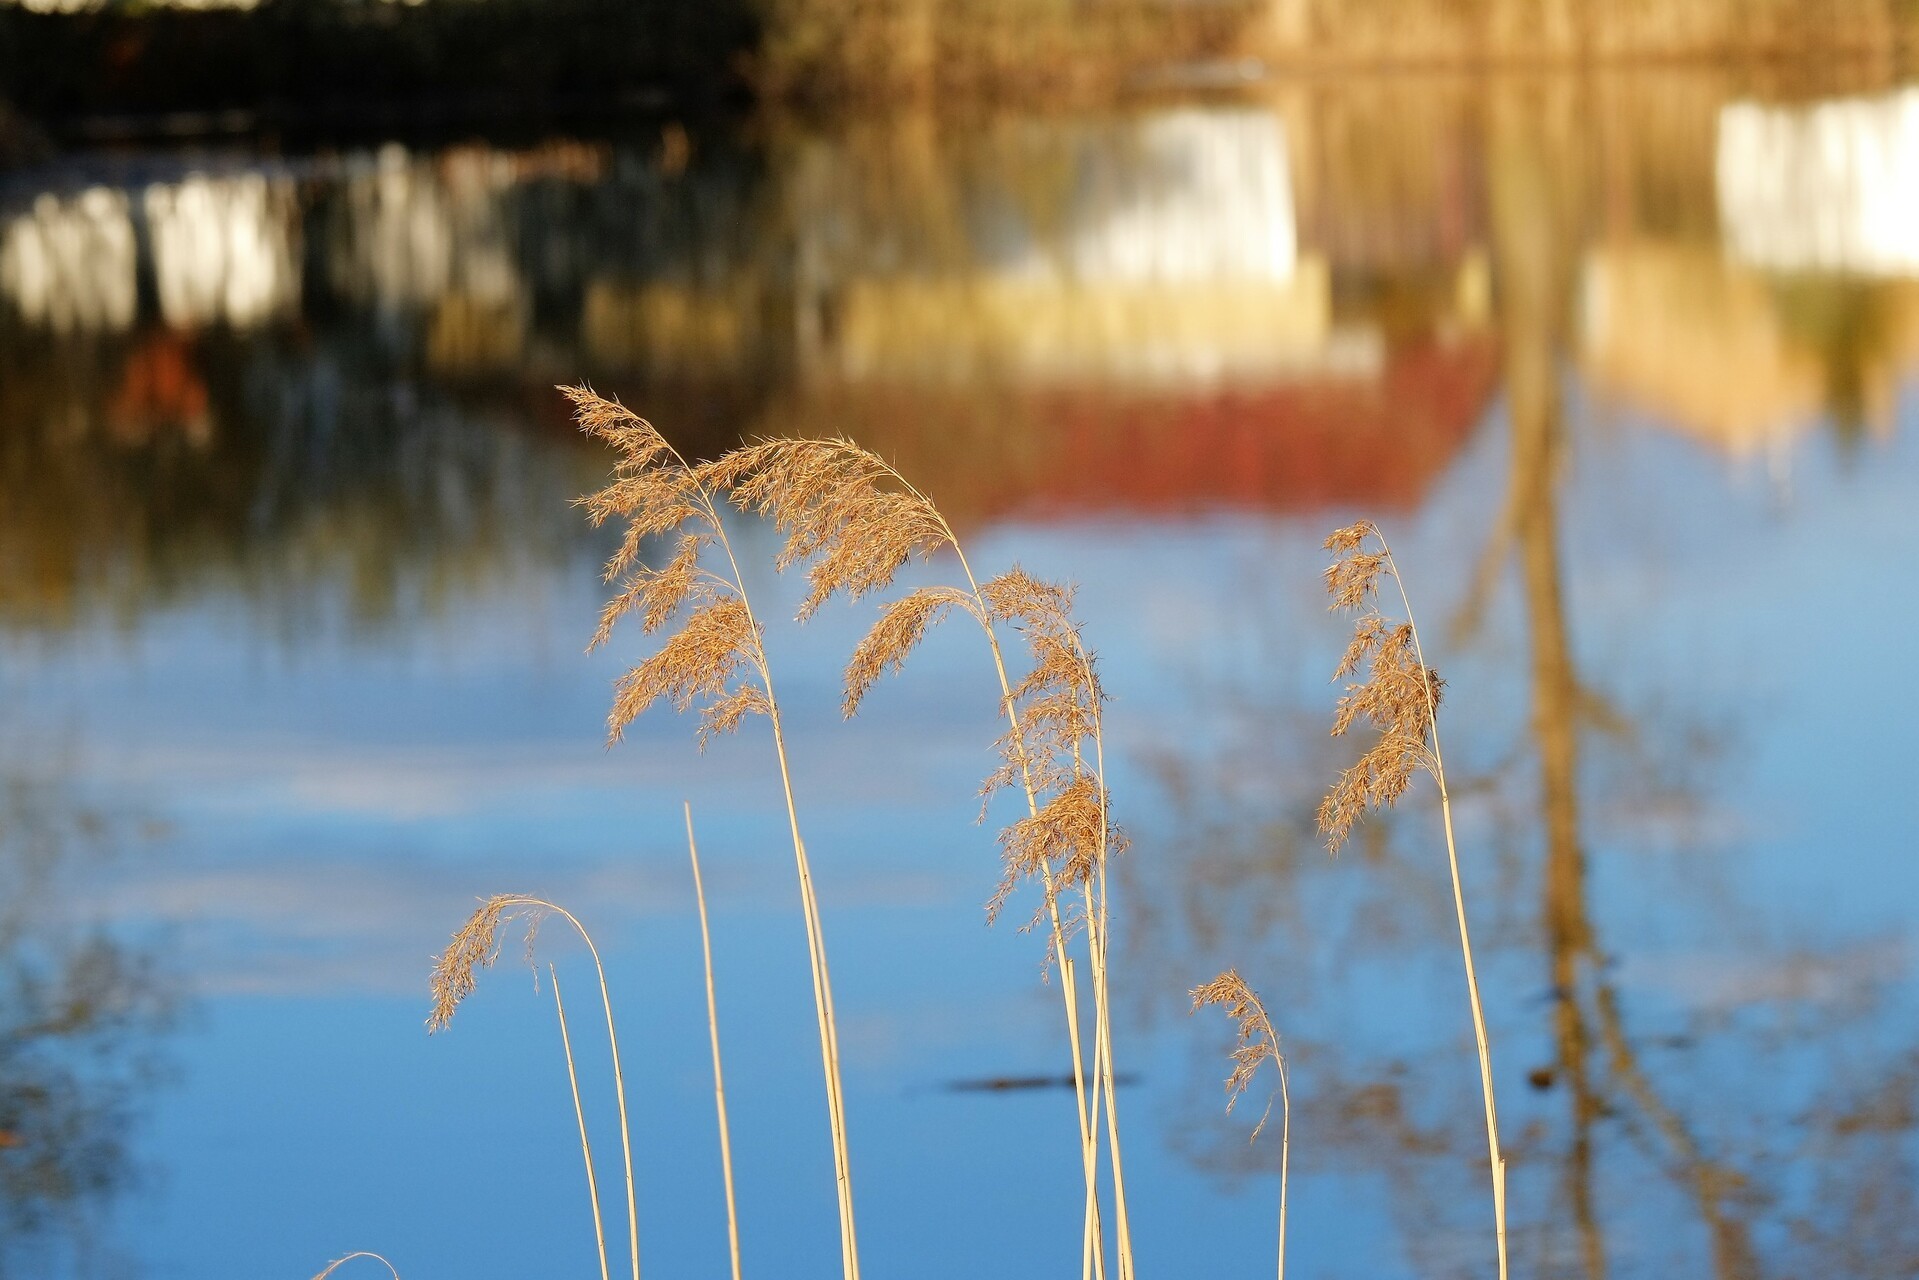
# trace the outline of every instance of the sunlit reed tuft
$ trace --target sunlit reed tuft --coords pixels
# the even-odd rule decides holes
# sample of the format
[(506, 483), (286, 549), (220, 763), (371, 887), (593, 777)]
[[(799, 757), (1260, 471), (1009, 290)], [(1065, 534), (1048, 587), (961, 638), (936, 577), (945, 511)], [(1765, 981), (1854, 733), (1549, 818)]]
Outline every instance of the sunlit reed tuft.
[[(1287, 1065), (1279, 1050), (1279, 1037), (1261, 1000), (1233, 968), (1228, 970), (1191, 991), (1192, 1009), (1218, 1005), (1236, 1025), (1238, 1040), (1232, 1053), (1233, 1069), (1226, 1082), (1229, 1114), (1252, 1082), (1260, 1065), (1270, 1059), (1278, 1076), (1277, 1098), (1282, 1108), (1281, 1164), (1278, 1236), (1278, 1280), (1284, 1279), (1287, 1231), (1290, 1130), (1290, 1096)], [(1255, 1141), (1270, 1119), (1271, 1099), (1248, 1140)]]
[[(567, 387), (580, 427), (618, 449), (612, 483), (580, 500), (595, 525), (617, 516), (628, 521), (621, 543), (605, 567), (605, 578), (619, 589), (603, 610), (592, 645), (606, 643), (620, 619), (637, 613), (643, 633), (654, 634), (683, 612), (686, 620), (651, 655), (618, 679), (608, 726), (613, 741), (633, 719), (664, 697), (680, 712), (700, 707), (702, 746), (712, 734), (734, 731), (748, 715), (764, 715), (770, 723), (785, 797), (807, 937), (835, 1167), (844, 1280), (858, 1280), (859, 1265), (837, 1027), (817, 894), (797, 815), (783, 725), (761, 627), (753, 612), (721, 511), (729, 499), (743, 508), (788, 511), (796, 518), (780, 520), (789, 542), (781, 563), (812, 556), (831, 566), (817, 579), (805, 609), (812, 609), (835, 589), (859, 593), (888, 578), (912, 548), (915, 512), (883, 498), (845, 506), (821, 506), (812, 494), (848, 492), (843, 463), (778, 468), (778, 477), (764, 475), (763, 456), (771, 446), (749, 446), (713, 461), (689, 463), (649, 422), (585, 387)], [(679, 539), (670, 557), (656, 568), (643, 558), (652, 542), (675, 532)], [(725, 561), (724, 574), (705, 567), (708, 552)]]
[[(1323, 574), (1333, 610), (1357, 612), (1354, 634), (1336, 669), (1335, 680), (1366, 670), (1366, 680), (1348, 686), (1339, 703), (1331, 733), (1339, 737), (1363, 719), (1380, 733), (1377, 742), (1337, 780), (1318, 810), (1318, 824), (1335, 851), (1368, 809), (1392, 806), (1407, 789), (1417, 769), (1426, 769), (1438, 788), (1460, 939), (1480, 1069), (1492, 1182), (1499, 1277), (1507, 1276), (1506, 1170), (1500, 1147), (1489, 1044), (1470, 939), (1454, 829), (1437, 723), (1443, 683), (1425, 661), (1408, 594), (1391, 549), (1374, 523), (1363, 521), (1331, 533), (1324, 545), (1336, 558)], [(1386, 577), (1393, 582), (1406, 615), (1403, 621), (1388, 620), (1378, 605), (1379, 586)]]

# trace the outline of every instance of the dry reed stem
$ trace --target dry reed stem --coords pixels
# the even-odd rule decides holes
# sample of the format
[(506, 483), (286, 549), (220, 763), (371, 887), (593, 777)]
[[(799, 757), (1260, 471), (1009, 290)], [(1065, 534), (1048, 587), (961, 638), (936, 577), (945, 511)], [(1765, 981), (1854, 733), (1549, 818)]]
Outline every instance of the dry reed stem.
[[(1282, 1107), (1281, 1166), (1277, 1256), (1277, 1280), (1284, 1280), (1286, 1251), (1290, 1138), (1290, 1096), (1287, 1064), (1278, 1049), (1279, 1039), (1262, 1001), (1233, 968), (1191, 991), (1192, 1009), (1219, 1004), (1236, 1024), (1238, 1040), (1232, 1055), (1234, 1067), (1226, 1082), (1228, 1098), (1226, 1111), (1231, 1112), (1254, 1078), (1260, 1064), (1270, 1058), (1279, 1078), (1277, 1094)], [(1267, 1106), (1248, 1141), (1255, 1141), (1269, 1120), (1273, 1099), (1269, 1097)]]
[(570, 1045), (570, 1034), (556, 968), (549, 963), (549, 975), (554, 997), (571, 1092), (579, 1129), (602, 1280), (611, 1280), (597, 1179), (577, 1076), (575, 1059)]
[[(991, 918), (1022, 877), (1039, 878), (1052, 931), (1051, 954), (1063, 957), (1072, 926), (1060, 909), (1064, 889), (1087, 884), (1113, 844), (1102, 781), (1081, 768), (1080, 742), (1098, 734), (1096, 709), (1103, 696), (1070, 616), (1070, 594), (1016, 570), (980, 585), (953, 530), (929, 499), (884, 460), (845, 439), (764, 441), (738, 450), (715, 464), (738, 506), (770, 517), (786, 538), (777, 561), (781, 569), (807, 561), (810, 590), (799, 612), (804, 619), (836, 593), (854, 599), (887, 586), (905, 561), (952, 547), (969, 588), (925, 587), (891, 603), (857, 647), (847, 668), (844, 710), (850, 716), (883, 673), (897, 671), (932, 626), (958, 606), (982, 626), (993, 656), (1010, 731), (1001, 741), (1003, 764), (988, 781), (986, 793), (1020, 782), (1029, 812), (1001, 835), (1006, 870), (988, 908)], [(1067, 1007), (1091, 1231), (1098, 1236), (1096, 1113), (1099, 1087), (1089, 1105), (1078, 1019), (1077, 985), (1068, 979), (1061, 984)], [(995, 622), (1009, 622), (1026, 635), (1035, 669), (1015, 688), (1009, 677)], [(1131, 1277), (1130, 1245), (1114, 1141), (1121, 1276)], [(1103, 950), (1089, 947), (1097, 1007), (1107, 999)], [(1085, 1272), (1104, 1278), (1103, 1246)], [(1109, 1043), (1095, 1061), (1111, 1071)], [(1114, 1104), (1108, 1087), (1109, 1136)]]
[(498, 956), (498, 933), (517, 911), (527, 913), (529, 925), (526, 943), (529, 961), (541, 913), (551, 912), (565, 918), (581, 936), (594, 963), (605, 1017), (614, 1078), (626, 1182), (631, 1272), (633, 1280), (640, 1280), (637, 1217), (630, 1130), (621, 1057), (606, 975), (596, 944), (581, 922), (566, 909), (538, 897), (507, 894), (487, 899), (455, 934), (446, 952), (435, 960), (430, 985), (435, 1004), (426, 1023), (430, 1034), (448, 1026), (461, 1002), (475, 989), (475, 969), (490, 966)]
[[(1369, 679), (1349, 687), (1341, 699), (1332, 732), (1339, 737), (1362, 717), (1380, 731), (1379, 741), (1336, 782), (1319, 809), (1319, 825), (1335, 851), (1367, 808), (1392, 805), (1409, 785), (1414, 769), (1423, 768), (1433, 777), (1439, 792), (1451, 880), (1478, 1055), (1487, 1129), (1500, 1280), (1507, 1278), (1506, 1167), (1500, 1148), (1489, 1044), (1468, 927), (1454, 828), (1436, 720), (1444, 683), (1425, 662), (1408, 595), (1391, 549), (1374, 523), (1364, 521), (1335, 531), (1323, 545), (1336, 556), (1324, 574), (1333, 609), (1358, 612), (1354, 634), (1334, 676), (1337, 680), (1368, 666)], [(1406, 613), (1405, 623), (1388, 623), (1376, 603), (1380, 577), (1392, 578)], [(1366, 550), (1368, 540), (1377, 543), (1378, 551)]]
[(367, 1251), (356, 1251), (331, 1262), (312, 1280), (326, 1280), (333, 1272), (344, 1264), (355, 1259), (366, 1258), (376, 1260), (386, 1267), (394, 1280), (400, 1280), (397, 1270), (388, 1260), (378, 1253)]
[[(620, 588), (603, 612), (593, 644), (604, 643), (620, 618), (636, 612), (648, 634), (690, 609), (683, 627), (619, 681), (608, 729), (611, 739), (657, 699), (668, 698), (680, 712), (700, 705), (702, 746), (711, 734), (734, 731), (748, 714), (766, 715), (772, 730), (796, 861), (813, 984), (835, 1166), (844, 1280), (858, 1280), (859, 1268), (837, 1026), (816, 891), (798, 822), (783, 724), (763, 641), (720, 510), (723, 493), (744, 504), (741, 450), (713, 462), (690, 464), (652, 425), (617, 403), (582, 387), (562, 387), (574, 404), (580, 427), (619, 449), (612, 484), (580, 500), (595, 525), (618, 515), (629, 521), (621, 545), (606, 566), (606, 579)], [(677, 530), (681, 536), (675, 555), (663, 568), (648, 567), (640, 558), (647, 539)], [(700, 567), (701, 552), (717, 547), (730, 570), (725, 577)]]
[(692, 819), (689, 804), (683, 804), (690, 858), (701, 930), (708, 1016), (712, 1054), (719, 1141), (726, 1200), (729, 1248), (733, 1280), (741, 1280), (741, 1257), (728, 1117), (725, 1098), (714, 973), (708, 916)]

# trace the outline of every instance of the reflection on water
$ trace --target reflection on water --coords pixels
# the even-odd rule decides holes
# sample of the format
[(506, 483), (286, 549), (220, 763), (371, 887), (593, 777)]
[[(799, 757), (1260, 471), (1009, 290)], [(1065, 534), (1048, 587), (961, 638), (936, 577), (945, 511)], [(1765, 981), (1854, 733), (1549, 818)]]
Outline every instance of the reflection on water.
[(171, 997), (153, 955), (73, 915), (64, 898), (85, 867), (140, 841), (135, 825), (76, 796), (62, 752), (41, 750), (37, 760), (10, 744), (0, 770), (0, 1274), (46, 1274), (75, 1259), (96, 1266), (115, 1252), (99, 1235), (103, 1203), (132, 1180), (131, 1129), (145, 1102), (160, 1060), (154, 1037), (168, 1022)]
[[(623, 764), (578, 764), (524, 738), (590, 739), (603, 674), (499, 639), (550, 583), (582, 597), (599, 545), (565, 507), (605, 466), (566, 425), (550, 384), (589, 376), (702, 452), (758, 432), (847, 432), (932, 481), (943, 507), (1087, 579), (1095, 642), (1110, 640), (1135, 799), (1124, 946), (1139, 997), (1129, 1034), (1164, 1126), (1127, 1165), (1167, 1205), (1202, 1212), (1276, 1157), (1217, 1116), (1185, 1028), (1159, 1025), (1187, 985), (1231, 962), (1267, 991), (1294, 1059), (1301, 1246), (1330, 1273), (1469, 1274), (1480, 1265), (1483, 1148), (1444, 891), (1418, 798), (1327, 864), (1309, 831), (1318, 780), (1334, 775), (1313, 583), (1320, 527), (1356, 508), (1404, 527), (1429, 628), (1446, 639), (1468, 832), (1514, 1173), (1515, 1255), (1529, 1274), (1912, 1275), (1912, 921), (1876, 902), (1797, 920), (1798, 868), (1835, 856), (1808, 833), (1834, 780), (1793, 744), (1897, 731), (1821, 720), (1822, 661), (1773, 634), (1829, 587), (1832, 547), (1915, 539), (1887, 488), (1911, 481), (1912, 387), (1919, 360), (1919, 92), (1878, 83), (1787, 101), (1703, 74), (1579, 79), (1279, 85), (1254, 98), (1046, 118), (898, 118), (631, 142), (372, 150), (305, 157), (73, 157), (0, 188), (0, 612), (33, 713), (130, 735), (110, 776), (190, 798), (206, 848), (107, 899), (132, 920), (223, 912), (200, 955), (253, 1004), (392, 984), (343, 951), (388, 961), (400, 944), (350, 932), (359, 913), (432, 942), (478, 885), (461, 878), (446, 920), (406, 918), (478, 861), (512, 881), (550, 849), (630, 847), (603, 806)], [(990, 1028), (930, 1013), (895, 1040), (979, 1055), (932, 1077), (1047, 1078), (1055, 1061), (1001, 1062)], [(561, 862), (561, 885), (652, 912), (666, 881)], [(265, 650), (287, 655), (294, 673), (258, 676), (288, 724), (261, 727), (222, 682)], [(846, 787), (878, 766), (849, 756), (815, 778), (849, 832), (879, 821)], [(1855, 849), (1896, 848), (1901, 813), (1870, 796), (1844, 818)], [(970, 777), (955, 692), (926, 716)], [(693, 765), (649, 754), (640, 787), (685, 786)], [(853, 949), (887, 933), (851, 913)], [(1684, 606), (1736, 614), (1715, 632)], [(1860, 875), (1899, 875), (1872, 851)], [(342, 629), (372, 656), (341, 658)]]

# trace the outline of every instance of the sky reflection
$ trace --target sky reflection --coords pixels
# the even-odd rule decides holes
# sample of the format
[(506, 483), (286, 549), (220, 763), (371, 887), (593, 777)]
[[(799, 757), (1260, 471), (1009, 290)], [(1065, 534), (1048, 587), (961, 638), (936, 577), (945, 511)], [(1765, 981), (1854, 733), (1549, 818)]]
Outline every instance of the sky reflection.
[[(1220, 1113), (1221, 1027), (1186, 1019), (1184, 991), (1231, 963), (1263, 991), (1293, 1058), (1298, 1274), (1477, 1274), (1489, 1252), (1476, 1081), (1429, 794), (1325, 857), (1309, 818), (1344, 755), (1326, 736), (1342, 627), (1322, 610), (1319, 538), (1355, 513), (1387, 524), (1449, 685), (1445, 719), (1513, 1171), (1518, 1270), (1584, 1276), (1912, 1275), (1915, 1064), (1913, 803), (1902, 781), (1919, 691), (1898, 665), (1838, 663), (1910, 627), (1895, 568), (1919, 553), (1919, 282), (1901, 233), (1919, 175), (1911, 90), (1869, 85), (1817, 102), (1774, 103), (1712, 80), (1646, 80), (1288, 89), (1266, 101), (951, 128), (923, 118), (700, 140), (691, 155), (647, 142), (379, 151), (263, 164), (150, 157), (108, 183), (81, 157), (11, 183), (0, 219), (0, 687), (7, 760), (58, 764), (69, 813), (116, 814), (32, 918), (146, 956), (180, 989), (184, 1021), (132, 1020), (114, 1063), (165, 1059), (167, 1084), (101, 1104), (145, 1112), (125, 1162), (158, 1175), (75, 1190), (89, 1225), (40, 1222), (38, 1272), (304, 1275), (351, 1248), (378, 1248), (414, 1277), (591, 1269), (591, 1242), (547, 997), (508, 956), (446, 1037), (423, 1037), (425, 965), (481, 894), (534, 891), (576, 909), (604, 942), (639, 1076), (642, 1240), (649, 1267), (719, 1266), (723, 1245), (681, 799), (694, 806), (712, 899), (749, 1268), (827, 1276), (837, 1257), (803, 951), (768, 744), (754, 730), (697, 754), (690, 725), (649, 715), (614, 752), (599, 744), (609, 682), (633, 649), (584, 657), (605, 545), (566, 505), (606, 469), (545, 385), (589, 375), (699, 450), (758, 432), (844, 430), (885, 451), (970, 526), (975, 560), (1073, 580), (1110, 689), (1119, 811), (1132, 836), (1116, 957), (1136, 1231), (1149, 1270), (1263, 1266), (1278, 1150)], [(1037, 939), (981, 923), (998, 868), (973, 795), (996, 733), (991, 669), (964, 639), (939, 635), (847, 725), (838, 718), (838, 669), (870, 610), (861, 605), (770, 634), (842, 1002), (861, 1231), (875, 1273), (1071, 1272), (1078, 1177), (1063, 1094), (953, 1092), (952, 1081), (1062, 1070)], [(769, 531), (742, 521), (749, 587), (767, 617), (790, 618), (802, 588), (771, 573)], [(0, 974), (33, 973), (31, 957), (0, 936)]]

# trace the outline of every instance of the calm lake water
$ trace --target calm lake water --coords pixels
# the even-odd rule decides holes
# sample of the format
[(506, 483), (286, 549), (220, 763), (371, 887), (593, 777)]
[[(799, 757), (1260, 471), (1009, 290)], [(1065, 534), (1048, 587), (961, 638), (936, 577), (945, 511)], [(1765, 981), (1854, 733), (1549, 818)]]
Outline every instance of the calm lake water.
[[(1265, 995), (1292, 1062), (1292, 1274), (1303, 1277), (1487, 1276), (1492, 1248), (1479, 1089), (1434, 794), (1426, 782), (1333, 860), (1313, 834), (1313, 808), (1350, 751), (1327, 736), (1346, 624), (1323, 610), (1321, 538), (1369, 515), (1393, 538), (1447, 692), (1444, 731), (1510, 1163), (1515, 1275), (1628, 1277), (1919, 1276), (1919, 820), (1912, 566), (1919, 561), (1919, 90), (1877, 78), (1813, 89), (1678, 72), (1575, 80), (1319, 82), (1083, 114), (796, 124), (531, 144), (382, 145), (285, 156), (239, 146), (75, 154), (0, 176), (0, 1270), (25, 1277), (305, 1277), (352, 1248), (384, 1252), (407, 1279), (596, 1273), (579, 1151), (549, 995), (508, 950), (446, 1034), (424, 1035), (426, 967), (481, 895), (534, 891), (574, 908), (603, 943), (633, 1077), (643, 1264), (652, 1275), (720, 1275), (727, 1264), (696, 922), (679, 816), (692, 803), (708, 878), (748, 1274), (837, 1276), (835, 1204), (801, 921), (772, 750), (763, 724), (698, 753), (691, 724), (656, 710), (603, 750), (609, 681), (646, 650), (637, 633), (587, 657), (608, 541), (567, 505), (608, 471), (550, 385), (591, 378), (698, 453), (758, 434), (843, 432), (887, 453), (955, 516), (979, 565), (1072, 580), (1109, 689), (1115, 805), (1134, 842), (1115, 883), (1116, 1038), (1133, 1228), (1145, 1276), (1259, 1275), (1272, 1266), (1278, 1131), (1246, 1142), (1264, 1095), (1224, 1115), (1225, 1021), (1186, 1015), (1186, 990), (1233, 964)], [(842, 1015), (855, 1193), (872, 1276), (1076, 1275), (1080, 1198), (1070, 1090), (963, 1087), (1067, 1069), (1039, 937), (983, 922), (997, 855), (973, 792), (992, 764), (997, 686), (978, 642), (951, 630), (842, 723), (837, 678), (871, 604), (770, 631)], [(801, 585), (773, 574), (769, 529), (737, 529), (762, 615), (790, 617)], [(582, 1013), (583, 1087), (618, 1201), (609, 1079)], [(587, 1010), (584, 953), (551, 930), (541, 943)]]

